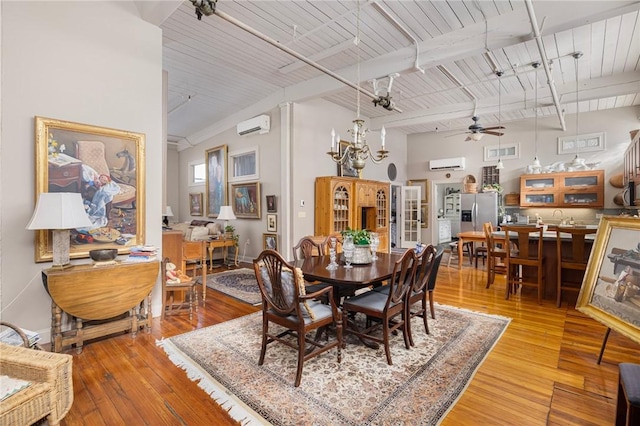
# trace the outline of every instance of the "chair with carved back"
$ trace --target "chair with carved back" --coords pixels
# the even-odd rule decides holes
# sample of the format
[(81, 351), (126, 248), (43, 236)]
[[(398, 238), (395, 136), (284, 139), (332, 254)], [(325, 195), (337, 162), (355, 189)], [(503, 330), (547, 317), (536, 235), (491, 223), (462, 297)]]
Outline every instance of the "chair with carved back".
[(300, 259), (305, 259), (309, 258), (313, 256), (321, 256), (325, 254), (324, 243), (320, 242), (321, 243), (316, 242), (311, 236), (305, 236), (299, 240), (297, 245), (293, 247), (293, 260), (296, 261)]
[[(295, 382), (296, 387), (300, 385), (304, 363), (310, 359), (333, 348), (337, 348), (337, 362), (341, 363), (343, 341), (342, 334), (342, 315), (334, 300), (331, 286), (313, 293), (306, 294), (302, 271), (286, 262), (278, 252), (271, 250), (264, 250), (253, 262), (256, 278), (261, 292), (263, 320), (261, 351), (258, 364), (263, 365), (268, 344), (279, 342), (297, 350), (297, 368)], [(316, 339), (311, 339), (307, 334), (322, 327), (325, 328), (333, 324), (336, 331), (336, 338), (323, 343)], [(285, 329), (278, 328), (278, 334), (268, 331), (271, 323), (276, 324)], [(329, 304), (323, 304), (315, 299), (325, 296)], [(295, 340), (285, 338), (291, 335)], [(308, 344), (312, 348), (307, 350)]]
[[(428, 320), (427, 319), (429, 312), (428, 304), (429, 286), (429, 282), (433, 274), (437, 250), (432, 244), (425, 247), (420, 255), (419, 264), (416, 268), (416, 275), (413, 284), (407, 293), (406, 312), (407, 330), (409, 339), (411, 346), (414, 346), (411, 329), (411, 319), (417, 316), (422, 318), (425, 329), (425, 333), (429, 334)], [(421, 302), (420, 307), (414, 310), (411, 309), (416, 302)]]
[[(568, 291), (579, 292), (586, 269), (590, 253), (585, 242), (585, 236), (596, 233), (598, 229), (567, 227), (556, 227), (556, 234), (557, 272), (557, 306), (560, 307), (562, 300), (562, 291)], [(563, 244), (562, 238), (568, 234), (572, 240)], [(564, 272), (575, 271), (573, 276), (568, 273), (562, 274)]]
[(444, 251), (444, 246), (438, 244), (433, 260), (433, 265), (429, 277), (427, 284), (427, 290), (429, 301), (430, 310), (432, 319), (436, 319), (434, 305), (434, 293), (437, 277), (437, 276), (442, 259)]
[[(398, 329), (402, 330), (404, 340), (406, 348), (410, 348), (408, 321), (406, 317), (406, 296), (414, 281), (418, 263), (414, 250), (406, 250), (400, 259), (395, 262), (393, 271), (388, 286), (388, 291), (371, 291), (346, 299), (343, 304), (343, 316), (350, 319), (352, 314), (355, 320), (356, 313), (363, 313), (366, 317), (365, 329), (359, 329), (354, 322), (350, 324), (348, 331), (363, 339), (384, 344), (386, 358), (389, 365), (393, 365), (391, 355), (389, 341), (391, 333)], [(382, 337), (379, 337), (378, 331), (382, 327)]]
[[(297, 245), (293, 247), (293, 260), (296, 261), (300, 259), (308, 259), (315, 256), (323, 256), (325, 252), (324, 243), (322, 242), (317, 242), (312, 236), (305, 236), (300, 239)], [(330, 285), (330, 284), (319, 282), (321, 281), (311, 282), (305, 281), (306, 292), (311, 293), (322, 289)]]
[(182, 269), (186, 275), (190, 276), (196, 283), (196, 285), (202, 285), (202, 296), (203, 306), (206, 300), (207, 262), (207, 245), (205, 241), (182, 241)]
[(516, 238), (518, 250), (506, 250), (507, 280), (507, 284), (505, 294), (505, 299), (508, 299), (510, 294), (516, 291), (517, 286), (526, 287), (533, 287), (537, 288), (538, 303), (542, 304), (544, 273), (543, 238), (543, 227), (531, 226), (504, 226), (506, 247), (511, 241), (512, 237)]
[[(165, 319), (165, 315), (173, 315), (188, 312), (190, 322), (193, 317), (194, 298), (195, 300), (195, 310), (198, 311), (198, 297), (195, 289), (196, 281), (176, 271), (177, 266), (171, 262), (169, 258), (165, 258), (162, 262), (162, 300), (163, 304), (162, 308), (161, 319)], [(176, 298), (176, 292), (180, 292), (185, 294), (180, 299)]]

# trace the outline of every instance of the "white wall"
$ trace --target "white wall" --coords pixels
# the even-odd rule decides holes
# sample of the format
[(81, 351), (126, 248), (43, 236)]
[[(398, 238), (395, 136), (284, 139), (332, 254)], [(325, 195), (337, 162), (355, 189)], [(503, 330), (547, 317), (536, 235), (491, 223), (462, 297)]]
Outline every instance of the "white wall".
[[(50, 263), (35, 264), (34, 259), (34, 232), (25, 230), (35, 205), (35, 156), (34, 115), (118, 129), (129, 130), (146, 134), (146, 243), (161, 246), (160, 222), (162, 195), (162, 181), (162, 76), (161, 30), (141, 20), (132, 3), (82, 2), (2, 2), (2, 118), (1, 177), (0, 187), (2, 195), (0, 234), (2, 256), (0, 262), (1, 318), (22, 327), (39, 332), (45, 342), (49, 340), (51, 316), (51, 301), (42, 285), (41, 270), (50, 267)], [(73, 263), (88, 263), (87, 258)], [(156, 291), (155, 304), (160, 303)]]

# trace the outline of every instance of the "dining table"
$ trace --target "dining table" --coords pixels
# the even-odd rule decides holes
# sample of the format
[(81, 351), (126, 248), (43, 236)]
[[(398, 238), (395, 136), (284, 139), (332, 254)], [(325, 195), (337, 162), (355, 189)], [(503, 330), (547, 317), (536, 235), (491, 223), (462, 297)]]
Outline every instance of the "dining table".
[[(463, 252), (464, 244), (468, 242), (477, 243), (486, 243), (486, 237), (483, 231), (465, 231), (457, 234), (458, 240), (458, 269), (462, 269), (463, 259)], [(494, 233), (494, 239), (497, 244), (504, 242), (504, 233), (500, 234)], [(472, 249), (472, 254), (475, 251)]]
[(293, 262), (294, 267), (298, 267), (302, 270), (305, 280), (310, 281), (321, 281), (339, 287), (340, 289), (349, 288), (357, 289), (380, 283), (391, 278), (395, 264), (402, 256), (402, 254), (390, 253), (377, 253), (377, 259), (365, 264), (352, 264), (352, 268), (345, 268), (344, 263), (338, 260), (338, 268), (333, 270), (326, 269), (330, 262), (330, 256), (315, 256)]

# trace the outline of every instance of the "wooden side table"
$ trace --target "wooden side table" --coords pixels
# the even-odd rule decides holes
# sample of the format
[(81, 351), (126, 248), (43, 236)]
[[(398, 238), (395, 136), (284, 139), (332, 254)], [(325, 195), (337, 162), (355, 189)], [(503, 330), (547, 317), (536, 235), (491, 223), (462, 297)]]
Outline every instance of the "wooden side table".
[[(208, 248), (210, 263), (210, 270), (214, 269), (213, 268), (213, 255), (215, 248), (223, 248), (223, 261), (226, 265), (226, 261), (228, 253), (228, 247), (236, 247), (236, 240), (231, 238), (228, 239), (224, 239), (210, 240), (208, 243)], [(234, 266), (239, 266), (238, 261), (238, 250), (236, 249), (235, 251)]]
[[(84, 341), (123, 331), (131, 330), (131, 335), (134, 339), (139, 328), (144, 327), (150, 332), (152, 315), (150, 294), (156, 282), (159, 270), (159, 261), (138, 263), (119, 263), (114, 265), (98, 266), (91, 264), (76, 265), (70, 269), (62, 270), (47, 269), (42, 272), (44, 286), (52, 299), (52, 323), (51, 328), (52, 350), (60, 353), (65, 346), (76, 345), (77, 353), (81, 352)], [(63, 313), (71, 315), (75, 321), (75, 328), (62, 332), (61, 323)]]

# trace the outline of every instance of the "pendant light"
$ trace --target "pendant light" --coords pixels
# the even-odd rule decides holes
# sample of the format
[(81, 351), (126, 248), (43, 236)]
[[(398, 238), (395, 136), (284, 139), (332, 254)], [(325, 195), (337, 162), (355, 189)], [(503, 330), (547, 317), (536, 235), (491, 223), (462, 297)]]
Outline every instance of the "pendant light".
[[(501, 71), (497, 71), (496, 74), (498, 77), (499, 100), (499, 104), (498, 119), (499, 120), (498, 127), (501, 127), (501, 85), (500, 78), (503, 74), (503, 72)], [(501, 132), (498, 136), (499, 140), (498, 151), (499, 159), (497, 164), (496, 167), (497, 170), (501, 170), (504, 169), (504, 165), (501, 158)]]
[(575, 167), (583, 166), (585, 160), (579, 157), (579, 143), (578, 139), (579, 129), (579, 92), (579, 86), (578, 79), (579, 81), (578, 64), (578, 59), (584, 55), (579, 51), (572, 54), (573, 58), (575, 59), (576, 65), (576, 117), (575, 134), (576, 154), (571, 164), (574, 168)]
[(535, 101), (534, 108), (535, 112), (534, 125), (534, 159), (531, 168), (534, 174), (541, 173), (541, 164), (539, 160), (537, 151), (538, 143), (538, 86), (539, 82), (538, 77), (538, 67), (540, 66), (540, 62), (531, 63), (535, 70)]

